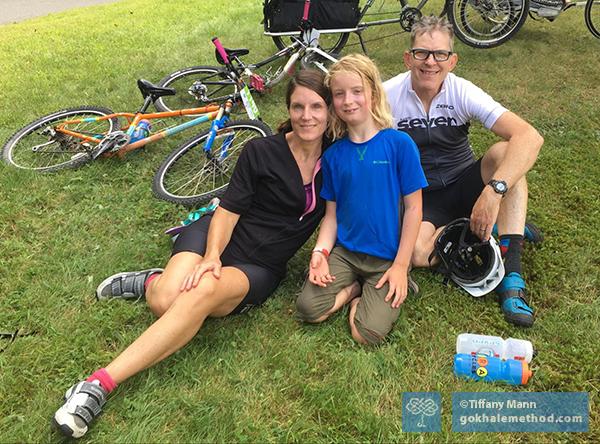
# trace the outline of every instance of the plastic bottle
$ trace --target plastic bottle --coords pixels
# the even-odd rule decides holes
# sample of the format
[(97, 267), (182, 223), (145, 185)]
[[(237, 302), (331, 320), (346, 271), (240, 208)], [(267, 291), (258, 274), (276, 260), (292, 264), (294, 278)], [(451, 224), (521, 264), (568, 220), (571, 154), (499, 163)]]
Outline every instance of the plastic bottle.
[(138, 123), (133, 133), (130, 138), (130, 144), (138, 141), (146, 137), (150, 134), (151, 125), (150, 121), (145, 119), (141, 119)]
[(533, 375), (526, 361), (510, 359), (505, 360), (484, 354), (456, 354), (454, 358), (454, 372), (456, 376), (466, 378), (473, 379), (477, 381), (482, 380), (488, 382), (503, 382), (514, 385), (525, 385)]
[(533, 356), (533, 347), (530, 341), (519, 339), (509, 338), (505, 340), (500, 337), (465, 333), (457, 336), (456, 353), (472, 354), (479, 353), (503, 359), (511, 359), (524, 360), (529, 364)]

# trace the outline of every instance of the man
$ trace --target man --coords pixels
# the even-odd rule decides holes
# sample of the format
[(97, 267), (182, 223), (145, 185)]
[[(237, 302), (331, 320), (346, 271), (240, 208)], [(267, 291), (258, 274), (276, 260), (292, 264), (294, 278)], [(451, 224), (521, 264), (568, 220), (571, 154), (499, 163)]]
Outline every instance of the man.
[[(429, 185), (423, 192), (423, 218), (412, 260), (415, 267), (428, 267), (435, 240), (446, 224), (459, 217), (470, 217), (470, 229), (483, 240), (489, 239), (496, 222), (507, 274), (498, 287), (499, 301), (507, 321), (520, 326), (530, 327), (534, 320), (533, 311), (528, 302), (521, 270), (521, 251), (524, 237), (534, 242), (542, 240), (535, 226), (525, 223), (527, 204), (527, 186), (525, 175), (534, 164), (544, 139), (531, 125), (493, 100), (490, 96), (471, 83), (451, 73), (459, 59), (453, 51), (453, 29), (446, 19), (432, 16), (423, 18), (413, 25), (411, 36), (411, 49), (404, 53), (404, 62), (409, 71), (392, 78), (384, 84), (397, 129), (407, 132), (419, 147), (422, 163)], [(468, 137), (469, 122), (473, 119), (478, 120), (503, 140), (492, 145), (481, 159), (475, 161)]]

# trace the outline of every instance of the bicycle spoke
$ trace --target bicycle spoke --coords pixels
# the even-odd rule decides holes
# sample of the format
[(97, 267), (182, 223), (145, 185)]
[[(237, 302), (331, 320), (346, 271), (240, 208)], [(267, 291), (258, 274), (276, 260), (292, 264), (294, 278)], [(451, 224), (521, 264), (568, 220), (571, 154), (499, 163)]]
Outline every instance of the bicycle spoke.
[[(89, 119), (103, 114), (97, 110), (84, 108), (60, 112), (41, 119), (22, 131), (11, 144), (7, 160), (15, 166), (26, 169), (45, 170), (59, 169), (63, 167), (80, 163), (92, 153), (96, 143), (92, 141), (86, 141), (78, 137), (62, 133), (60, 128), (64, 126), (68, 130), (89, 137), (100, 139), (104, 138), (117, 124), (116, 120), (111, 119), (96, 121)], [(78, 120), (82, 122), (65, 124), (64, 122)]]
[(209, 156), (204, 149), (204, 144), (206, 140), (207, 134), (189, 143), (169, 164), (161, 178), (161, 187), (171, 198), (187, 198), (204, 195), (208, 193), (222, 192), (227, 185), (240, 152), (249, 140), (263, 134), (254, 127), (241, 125), (234, 128), (226, 127), (220, 131), (214, 140)]

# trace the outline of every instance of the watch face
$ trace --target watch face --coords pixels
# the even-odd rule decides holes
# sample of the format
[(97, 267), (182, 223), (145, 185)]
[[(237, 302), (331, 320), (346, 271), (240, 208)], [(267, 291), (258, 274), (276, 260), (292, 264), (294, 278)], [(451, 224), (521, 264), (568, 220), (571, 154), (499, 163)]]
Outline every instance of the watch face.
[(505, 194), (507, 190), (507, 184), (503, 181), (492, 180), (491, 179), (490, 184), (496, 193), (501, 194)]

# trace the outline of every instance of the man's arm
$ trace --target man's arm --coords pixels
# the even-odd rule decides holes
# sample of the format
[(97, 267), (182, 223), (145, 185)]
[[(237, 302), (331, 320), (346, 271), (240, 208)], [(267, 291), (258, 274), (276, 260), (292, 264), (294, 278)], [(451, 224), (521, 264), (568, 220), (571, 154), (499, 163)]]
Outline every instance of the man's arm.
[[(535, 162), (543, 142), (542, 136), (528, 123), (512, 112), (507, 111), (500, 116), (491, 128), (494, 133), (506, 141), (506, 146), (504, 156), (497, 164), (494, 171), (489, 172), (489, 177), (483, 177), (486, 182), (491, 179), (502, 180), (506, 182), (509, 190), (529, 171)], [(489, 186), (485, 186), (480, 196), (473, 207), (470, 226), (472, 231), (485, 240), (489, 239), (493, 226), (497, 219), (502, 199), (502, 195), (498, 194)]]
[(490, 130), (508, 142), (505, 156), (493, 175), (493, 178), (504, 180), (507, 184), (509, 189), (513, 185), (525, 175), (533, 166), (538, 156), (541, 147), (543, 143), (543, 139), (536, 129), (524, 120), (512, 112), (508, 111), (500, 116)]

